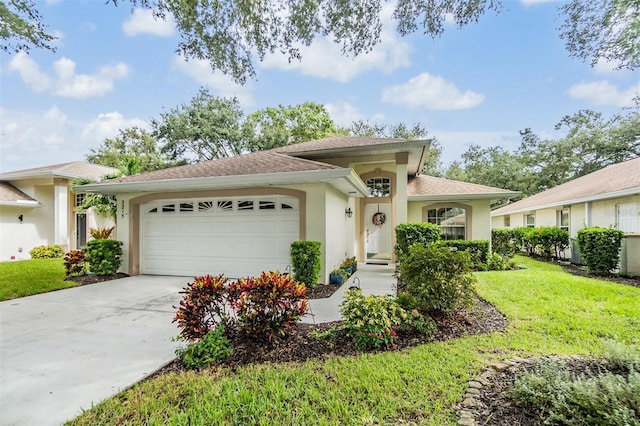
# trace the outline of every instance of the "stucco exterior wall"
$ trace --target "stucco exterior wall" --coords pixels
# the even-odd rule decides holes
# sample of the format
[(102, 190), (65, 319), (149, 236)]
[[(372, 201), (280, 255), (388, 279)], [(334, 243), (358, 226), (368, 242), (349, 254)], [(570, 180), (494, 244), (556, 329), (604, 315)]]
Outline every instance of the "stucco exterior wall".
[[(471, 215), (470, 226), (467, 230), (467, 238), (471, 240), (490, 240), (491, 234), (491, 223), (488, 219), (490, 214), (490, 200), (471, 200), (458, 203), (455, 205), (463, 205), (471, 207)], [(448, 202), (424, 201), (412, 201), (408, 203), (408, 214), (407, 216), (408, 222), (423, 222), (423, 208), (436, 204), (441, 205), (449, 204)]]
[(323, 283), (329, 283), (328, 274), (334, 269), (340, 266), (342, 262), (349, 254), (349, 242), (353, 240), (355, 236), (355, 230), (352, 225), (355, 221), (354, 218), (346, 218), (345, 211), (348, 205), (348, 198), (331, 187), (327, 187), (325, 194), (325, 215), (326, 219), (325, 240), (325, 245), (326, 249), (324, 267), (325, 265), (324, 274), (320, 276), (324, 278)]

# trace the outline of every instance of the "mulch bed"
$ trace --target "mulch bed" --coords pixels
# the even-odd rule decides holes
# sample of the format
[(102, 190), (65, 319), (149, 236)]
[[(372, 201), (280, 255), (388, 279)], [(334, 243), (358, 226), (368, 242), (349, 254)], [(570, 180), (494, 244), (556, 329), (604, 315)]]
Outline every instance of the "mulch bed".
[(574, 275), (609, 281), (640, 288), (640, 277), (623, 277), (616, 275), (604, 276), (600, 276), (593, 274), (588, 271), (586, 267), (577, 265), (570, 263), (559, 263), (565, 271)]
[(102, 275), (96, 275), (90, 274), (78, 276), (68, 277), (64, 280), (72, 281), (80, 285), (93, 284), (128, 277), (129, 275), (125, 273), (114, 273), (116, 274)]
[[(306, 324), (298, 323), (290, 329), (286, 338), (277, 339), (270, 343), (262, 342), (236, 335), (230, 338), (234, 351), (232, 355), (224, 360), (221, 364), (234, 370), (241, 366), (260, 363), (279, 363), (302, 362), (312, 359), (324, 359), (335, 356), (353, 356), (363, 353), (354, 349), (351, 338), (341, 328), (341, 321), (321, 324)], [(399, 331), (395, 346), (386, 350), (399, 350), (435, 341), (442, 341), (472, 335), (503, 331), (507, 325), (507, 320), (495, 307), (477, 296), (475, 307), (468, 312), (457, 312), (450, 316), (435, 318), (437, 329), (432, 335)], [(180, 362), (176, 360), (156, 374), (171, 371), (179, 371), (183, 369)], [(321, 339), (317, 335), (333, 330)]]
[(307, 299), (320, 299), (327, 298), (333, 295), (341, 286), (329, 284), (319, 284), (312, 288), (308, 288), (306, 293)]

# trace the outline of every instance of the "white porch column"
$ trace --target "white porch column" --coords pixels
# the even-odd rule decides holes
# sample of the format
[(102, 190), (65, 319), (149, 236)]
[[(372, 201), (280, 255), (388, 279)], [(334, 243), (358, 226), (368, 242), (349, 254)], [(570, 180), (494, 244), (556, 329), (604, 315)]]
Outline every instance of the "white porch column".
[(69, 233), (69, 192), (67, 182), (56, 180), (54, 184), (54, 217), (53, 221), (54, 233), (54, 244), (62, 246), (66, 250), (70, 248)]

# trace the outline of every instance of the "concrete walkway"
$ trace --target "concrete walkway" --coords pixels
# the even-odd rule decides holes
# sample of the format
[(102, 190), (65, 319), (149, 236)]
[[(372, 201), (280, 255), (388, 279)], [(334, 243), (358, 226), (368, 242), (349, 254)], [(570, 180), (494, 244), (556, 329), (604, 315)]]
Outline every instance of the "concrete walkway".
[[(171, 341), (179, 332), (172, 320), (181, 297), (178, 292), (193, 278), (180, 277), (136, 276), (118, 280), (0, 302), (0, 425), (57, 425), (78, 415), (85, 410), (142, 379), (173, 359), (177, 343)], [(358, 281), (365, 294), (392, 294), (395, 283), (392, 266), (360, 265), (358, 271), (329, 298), (309, 301), (311, 314), (302, 319), (306, 324), (336, 321), (341, 319), (339, 308), (344, 292)]]

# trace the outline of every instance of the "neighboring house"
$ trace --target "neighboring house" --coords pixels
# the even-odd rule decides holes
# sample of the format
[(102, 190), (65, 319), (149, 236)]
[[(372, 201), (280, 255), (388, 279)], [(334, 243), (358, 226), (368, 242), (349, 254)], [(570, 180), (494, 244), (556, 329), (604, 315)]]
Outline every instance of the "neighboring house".
[[(394, 260), (394, 227), (400, 223), (429, 221), (443, 225), (443, 232), (469, 239), (490, 239), (490, 202), (494, 200), (516, 195), (510, 191), (420, 175), (430, 142), (395, 139), (333, 137), (245, 155), (172, 168), (90, 185), (85, 189), (118, 196), (118, 236), (124, 243), (125, 254), (122, 269), (129, 274), (192, 275), (221, 273), (234, 278), (257, 274), (266, 270), (286, 270), (290, 263), (289, 252), (291, 242), (298, 240), (316, 240), (322, 243), (322, 264), (321, 281), (327, 282), (328, 274), (347, 257), (356, 256), (360, 262), (388, 263)], [(465, 218), (450, 226), (442, 221), (463, 213)]]
[(113, 173), (117, 169), (81, 162), (71, 162), (56, 165), (4, 173), (0, 174), (0, 261), (15, 259), (28, 259), (30, 250), (35, 246), (55, 244), (60, 246), (65, 250), (75, 249), (84, 246), (87, 240), (89, 227), (113, 226), (112, 221), (96, 216), (90, 212), (82, 213), (77, 209), (82, 203), (84, 193), (74, 193), (71, 188), (71, 181), (77, 178), (90, 178), (97, 179), (106, 174)]
[[(626, 237), (623, 243), (623, 250), (621, 256), (621, 272), (640, 276), (640, 157), (620, 163), (615, 164), (498, 209), (492, 212), (492, 223), (494, 228), (553, 226), (557, 226), (568, 231), (571, 239), (575, 240), (578, 230), (590, 226), (612, 227), (625, 232)], [(567, 254), (576, 262), (580, 260), (573, 241), (572, 246)]]

